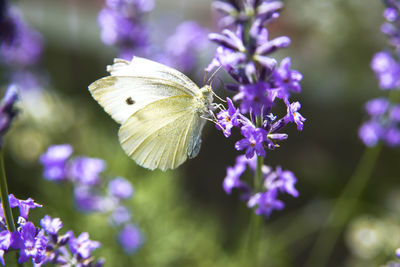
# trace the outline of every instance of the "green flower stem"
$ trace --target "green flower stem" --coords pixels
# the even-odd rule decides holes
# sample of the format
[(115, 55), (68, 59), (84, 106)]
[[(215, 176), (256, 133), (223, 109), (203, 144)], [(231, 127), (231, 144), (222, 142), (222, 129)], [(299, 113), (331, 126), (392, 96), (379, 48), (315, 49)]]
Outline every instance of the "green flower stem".
[(380, 144), (373, 148), (367, 148), (362, 157), (353, 175), (352, 175), (344, 189), (334, 205), (327, 219), (320, 229), (320, 232), (314, 245), (311, 251), (307, 266), (325, 266), (330, 256), (344, 225), (346, 224), (358, 203), (358, 200), (365, 188), (375, 166), (376, 161), (382, 148), (382, 144)]
[(0, 195), (5, 219), (8, 230), (12, 232), (16, 231), (11, 208), (10, 205), (8, 195), (8, 190), (6, 176), (5, 171), (3, 153), (1, 149), (0, 152), (0, 169), (1, 167), (0, 174)]
[[(248, 249), (248, 255), (253, 255), (254, 262), (253, 266), (259, 266), (258, 261), (259, 257), (258, 257), (260, 237), (262, 236), (262, 217), (256, 214), (252, 211), (250, 222), (249, 230)], [(253, 185), (255, 192), (261, 191), (262, 187), (262, 169), (264, 158), (260, 156), (257, 156), (257, 164), (254, 178)], [(256, 119), (256, 123), (257, 127), (261, 127), (262, 123), (262, 117), (258, 116)]]
[[(363, 154), (356, 169), (338, 198), (321, 229), (316, 241), (313, 246), (306, 266), (325, 266), (334, 248), (339, 236), (342, 232), (344, 226), (350, 218), (359, 201), (359, 199), (364, 190), (373, 171), (378, 157), (382, 148), (382, 144), (380, 142), (378, 145), (372, 148), (367, 148)], [(388, 98), (392, 102), (396, 102), (400, 96), (396, 91), (391, 91)]]
[[(5, 170), (3, 152), (0, 148), (0, 196), (2, 204), (2, 207), (7, 227), (7, 229), (11, 232), (15, 232), (16, 230), (13, 217), (12, 212), (9, 201), (8, 194), (9, 196)], [(23, 264), (18, 263), (19, 254), (17, 251), (16, 255), (15, 253), (16, 257), (17, 266), (22, 267), (23, 267)]]

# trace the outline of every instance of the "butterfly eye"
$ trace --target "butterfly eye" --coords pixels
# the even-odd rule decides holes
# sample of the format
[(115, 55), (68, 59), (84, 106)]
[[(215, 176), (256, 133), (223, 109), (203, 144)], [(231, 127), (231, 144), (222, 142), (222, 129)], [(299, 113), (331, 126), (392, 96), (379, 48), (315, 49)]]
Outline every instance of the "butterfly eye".
[(126, 103), (129, 105), (131, 105), (135, 104), (135, 101), (130, 97), (126, 99)]

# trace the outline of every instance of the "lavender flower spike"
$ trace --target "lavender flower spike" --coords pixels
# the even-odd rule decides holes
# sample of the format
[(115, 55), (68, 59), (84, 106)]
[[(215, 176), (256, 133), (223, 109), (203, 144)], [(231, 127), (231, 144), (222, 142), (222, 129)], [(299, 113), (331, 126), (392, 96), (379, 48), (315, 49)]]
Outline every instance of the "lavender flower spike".
[(3, 140), (3, 135), (6, 133), (10, 126), (13, 119), (16, 115), (17, 113), (15, 110), (14, 106), (17, 100), (18, 100), (17, 89), (15, 85), (10, 85), (4, 95), (0, 105), (0, 147), (2, 146)]

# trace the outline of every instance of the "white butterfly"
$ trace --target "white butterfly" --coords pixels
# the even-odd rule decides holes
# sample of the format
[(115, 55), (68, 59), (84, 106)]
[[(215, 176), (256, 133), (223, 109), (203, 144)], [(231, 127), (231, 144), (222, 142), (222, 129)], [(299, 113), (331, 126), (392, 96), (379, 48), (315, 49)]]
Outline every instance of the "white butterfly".
[(211, 86), (206, 85), (200, 89), (196, 84), (183, 74), (176, 70), (156, 62), (135, 56), (131, 62), (115, 58), (113, 66), (108, 66), (107, 70), (111, 75), (100, 79), (94, 82), (89, 86), (89, 90), (94, 98), (114, 120), (121, 124), (119, 131), (119, 140), (124, 151), (135, 161), (140, 165), (151, 170), (158, 168), (162, 170), (173, 169), (182, 164), (186, 159), (196, 157), (199, 152), (201, 144), (201, 132), (206, 120), (204, 119), (211, 113), (213, 97)]

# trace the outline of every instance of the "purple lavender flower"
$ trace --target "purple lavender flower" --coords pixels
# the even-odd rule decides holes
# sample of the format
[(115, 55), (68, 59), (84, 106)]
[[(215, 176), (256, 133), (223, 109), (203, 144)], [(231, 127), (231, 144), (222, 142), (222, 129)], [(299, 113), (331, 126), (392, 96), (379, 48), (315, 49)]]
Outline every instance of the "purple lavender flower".
[(112, 225), (116, 225), (117, 226), (126, 223), (131, 220), (131, 214), (129, 210), (126, 207), (122, 206), (118, 206), (118, 207), (114, 209), (114, 210), (109, 218), (110, 221)]
[(384, 114), (387, 110), (389, 106), (389, 101), (385, 98), (376, 98), (378, 99), (373, 99), (367, 102), (365, 106), (365, 108), (367, 112), (370, 116), (379, 116)]
[(61, 218), (56, 218), (52, 219), (49, 215), (44, 215), (46, 216), (41, 219), (40, 223), (42, 227), (48, 234), (52, 235), (56, 235), (58, 231), (62, 228), (63, 225), (60, 219)]
[(67, 169), (66, 164), (67, 160), (71, 155), (73, 151), (72, 147), (66, 143), (62, 145), (54, 145), (48, 148), (46, 152), (40, 157), (40, 162), (43, 164), (44, 168), (43, 176), (48, 180), (59, 181), (67, 179)]
[(29, 66), (37, 63), (40, 57), (42, 52), (43, 40), (39, 33), (35, 31), (31, 28), (23, 21), (22, 17), (16, 8), (8, 8), (2, 18), (0, 18), (0, 52), (2, 60), (7, 63), (22, 66)]
[(86, 232), (80, 234), (77, 238), (74, 237), (73, 233), (71, 233), (69, 243), (70, 248), (72, 253), (77, 254), (84, 259), (88, 259), (91, 255), (92, 251), (100, 247), (100, 243), (96, 241), (93, 241), (89, 239), (89, 234)]
[(398, 127), (394, 126), (387, 129), (383, 138), (387, 145), (391, 147), (396, 147), (400, 145), (400, 131)]
[[(46, 153), (41, 156), (41, 161), (46, 168), (60, 165), (63, 172), (62, 178), (68, 180), (74, 184), (74, 200), (77, 207), (80, 211), (87, 212), (99, 212), (109, 215), (108, 220), (111, 226), (118, 227), (124, 224), (130, 223), (131, 217), (131, 213), (126, 207), (121, 205), (120, 200), (129, 198), (133, 195), (134, 191), (130, 182), (124, 178), (118, 177), (110, 181), (106, 189), (101, 181), (100, 173), (105, 169), (106, 164), (102, 159), (83, 157), (70, 158), (73, 148), (69, 145), (60, 145), (50, 147)], [(69, 262), (70, 254), (54, 250), (55, 247), (64, 246), (68, 241), (74, 249), (74, 255), (79, 254), (77, 261), (81, 260), (83, 255), (87, 255), (91, 249), (91, 245), (95, 246), (97, 243), (84, 242), (85, 235), (76, 239), (71, 231), (62, 237), (58, 237), (57, 233), (62, 226), (61, 220), (57, 218), (53, 219), (46, 215), (41, 221), (42, 228), (48, 233), (52, 243), (53, 251), (47, 254), (46, 262), (62, 265)], [(78, 250), (80, 245), (88, 247), (82, 251)], [(98, 261), (95, 266), (101, 266), (104, 261)], [(85, 259), (86, 263), (90, 261)]]
[(284, 203), (276, 198), (277, 196), (277, 190), (269, 190), (267, 191), (262, 193), (258, 193), (254, 195), (249, 199), (248, 204), (249, 207), (252, 208), (257, 206), (255, 213), (258, 215), (262, 215), (268, 218), (272, 212), (272, 211), (276, 210), (280, 210), (284, 208)]
[(94, 192), (93, 191), (90, 187), (86, 186), (76, 186), (74, 190), (74, 198), (76, 206), (82, 211), (86, 212), (101, 211), (102, 209), (103, 198), (98, 194)]
[(279, 13), (276, 12), (283, 7), (282, 3), (278, 1), (254, 1), (244, 2), (240, 4), (233, 1), (228, 2), (218, 1), (213, 1), (213, 8), (225, 16), (220, 20), (220, 24), (225, 27), (235, 24), (240, 24), (244, 23), (249, 20), (256, 18), (260, 20), (270, 22), (278, 17), (279, 17)]
[(111, 180), (109, 184), (108, 189), (111, 195), (117, 198), (124, 199), (130, 198), (133, 194), (133, 188), (130, 182), (126, 180), (127, 179), (120, 177), (118, 177), (112, 180)]
[(20, 216), (26, 219), (28, 218), (29, 210), (32, 209), (39, 207), (41, 207), (43, 206), (39, 204), (34, 202), (35, 201), (31, 198), (24, 200), (17, 199), (13, 194), (10, 194), (9, 197), (10, 204), (11, 208), (17, 207), (19, 208)]
[(242, 134), (245, 138), (236, 142), (235, 147), (238, 150), (246, 150), (246, 157), (250, 159), (254, 156), (255, 152), (258, 156), (265, 157), (266, 153), (264, 149), (263, 143), (266, 139), (267, 134), (265, 130), (261, 128), (255, 128), (251, 125), (246, 125), (241, 128), (241, 132)]
[(398, 87), (400, 84), (400, 66), (396, 60), (387, 52), (378, 52), (374, 57), (371, 63), (371, 66), (375, 73), (379, 81), (380, 87), (385, 90), (388, 89), (392, 89)]
[(239, 117), (238, 119), (239, 114), (239, 110), (235, 108), (231, 99), (227, 97), (228, 109), (229, 110), (224, 110), (220, 111), (217, 115), (218, 122), (216, 125), (217, 129), (222, 130), (225, 136), (228, 137), (231, 135), (231, 129), (235, 126), (239, 126)]
[(272, 107), (274, 99), (273, 95), (272, 95), (268, 84), (263, 82), (259, 82), (255, 84), (248, 84), (240, 86), (240, 91), (234, 98), (235, 101), (241, 101), (240, 110), (243, 113), (253, 112), (256, 115), (260, 115), (262, 111), (268, 112)]
[(398, 104), (396, 105), (392, 105), (389, 111), (389, 119), (394, 122), (399, 123), (400, 123), (400, 105)]
[(206, 29), (202, 27), (194, 21), (185, 21), (178, 26), (175, 33), (166, 40), (165, 45), (165, 50), (163, 53), (165, 56), (160, 60), (170, 66), (182, 70), (183, 72), (187, 72), (191, 70), (195, 66), (196, 60), (196, 55), (207, 47), (206, 37), (207, 33)]
[[(287, 134), (280, 132), (288, 123), (295, 123), (298, 130), (302, 130), (306, 119), (299, 113), (301, 105), (298, 101), (290, 101), (291, 93), (301, 93), (301, 86), (302, 74), (296, 70), (291, 69), (291, 58), (285, 57), (277, 68), (277, 61), (269, 55), (282, 48), (288, 47), (292, 41), (286, 35), (270, 39), (268, 30), (265, 26), (280, 16), (278, 12), (284, 5), (278, 1), (262, 0), (260, 1), (215, 1), (212, 6), (224, 15), (220, 23), (231, 28), (224, 29), (221, 34), (215, 33), (209, 34), (209, 39), (218, 44), (215, 56), (206, 70), (211, 71), (214, 67), (222, 66), (237, 83), (228, 85), (227, 88), (235, 93), (232, 99), (240, 104), (240, 110), (235, 108), (232, 102), (228, 100), (228, 110), (224, 110), (218, 113), (215, 121), (219, 130), (223, 130), (225, 136), (230, 137), (231, 129), (235, 127), (241, 128), (241, 133), (245, 138), (235, 143), (236, 150), (245, 150), (245, 156), (238, 157), (234, 167), (228, 167), (226, 176), (223, 183), (223, 187), (226, 193), (230, 194), (233, 188), (237, 188), (241, 193), (242, 200), (248, 201), (248, 207), (256, 207), (256, 213), (268, 217), (273, 210), (278, 210), (284, 207), (283, 202), (277, 199), (278, 192), (291, 194), (297, 198), (298, 192), (294, 186), (297, 180), (293, 173), (289, 171), (283, 171), (279, 166), (274, 172), (270, 166), (260, 165), (259, 159), (266, 156), (266, 149), (274, 149), (278, 147), (278, 143), (288, 138)], [(244, 173), (247, 165), (254, 173), (260, 167), (264, 176), (263, 180), (265, 189), (256, 184), (257, 188), (252, 189), (240, 180), (240, 176)], [(280, 99), (287, 107), (287, 113), (278, 119), (272, 112), (275, 102)]]
[(78, 182), (85, 185), (93, 185), (99, 183), (100, 179), (99, 174), (106, 168), (106, 164), (103, 160), (95, 158), (83, 157), (77, 157), (72, 162), (69, 167), (69, 174), (75, 182)]
[(2, 146), (3, 138), (2, 139), (3, 136), (9, 128), (13, 119), (17, 113), (15, 110), (14, 106), (18, 98), (17, 91), (17, 89), (15, 85), (10, 85), (4, 95), (2, 101), (1, 99), (0, 108), (0, 146)]
[(135, 252), (143, 243), (143, 238), (142, 234), (138, 228), (135, 225), (131, 224), (127, 224), (121, 231), (118, 236), (118, 239), (121, 245), (126, 252), (131, 254)]
[(302, 74), (295, 70), (291, 70), (291, 60), (287, 57), (282, 60), (279, 68), (274, 71), (273, 78), (273, 82), (276, 87), (280, 88), (279, 92), (278, 97), (285, 100), (289, 98), (290, 92), (300, 93), (301, 91), (300, 81), (302, 80)]
[(238, 188), (242, 186), (244, 182), (240, 181), (240, 177), (246, 169), (246, 165), (242, 163), (238, 163), (233, 167), (228, 167), (227, 170), (227, 174), (223, 181), (223, 188), (227, 194), (231, 194), (233, 188)]
[(293, 173), (292, 172), (287, 170), (283, 171), (280, 166), (278, 166), (275, 172), (269, 172), (265, 178), (264, 185), (268, 190), (272, 190), (277, 189), (283, 193), (287, 193), (293, 196), (294, 197), (298, 197), (299, 193), (298, 192), (294, 186), (297, 181), (297, 180)]
[(19, 263), (27, 262), (31, 257), (34, 263), (39, 264), (43, 262), (45, 258), (46, 246), (48, 240), (46, 236), (44, 236), (44, 231), (42, 230), (38, 232), (32, 222), (27, 222), (21, 226), (20, 232), (14, 232), (12, 237), (13, 239), (11, 246), (15, 249), (20, 249), (20, 256), (18, 260)]
[(0, 232), (0, 263), (4, 266), (5, 264), (3, 256), (4, 256), (5, 250), (6, 252), (9, 248), (11, 244), (11, 234), (8, 230), (4, 230)]
[(297, 130), (302, 131), (303, 129), (304, 121), (306, 120), (298, 111), (300, 110), (301, 106), (302, 105), (298, 102), (293, 102), (295, 103), (291, 103), (288, 107), (286, 119), (287, 117), (288, 121), (296, 123), (297, 127)]
[(367, 146), (372, 147), (376, 145), (379, 141), (382, 134), (383, 130), (379, 123), (378, 123), (374, 121), (370, 121), (363, 124), (360, 128), (358, 133), (360, 138), (364, 143)]
[(100, 12), (98, 16), (98, 23), (101, 29), (101, 38), (104, 44), (109, 45), (116, 45), (119, 49), (120, 57), (129, 60), (131, 59), (135, 50), (145, 47), (148, 43), (147, 29), (146, 28), (142, 21), (144, 13), (148, 12), (152, 9), (154, 5), (153, 1), (137, 0), (108, 0), (105, 7)]

